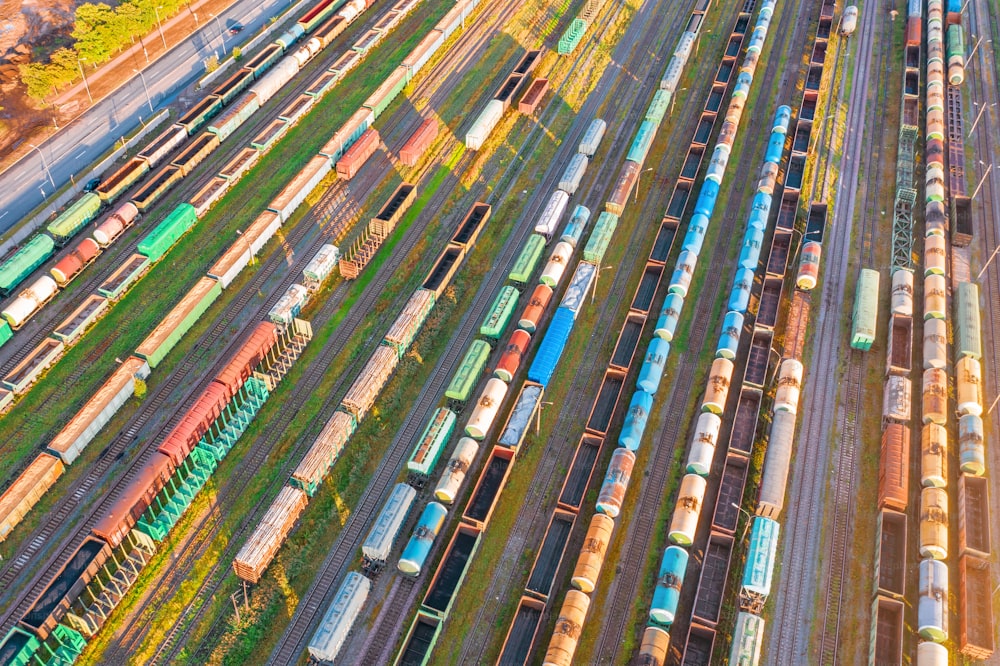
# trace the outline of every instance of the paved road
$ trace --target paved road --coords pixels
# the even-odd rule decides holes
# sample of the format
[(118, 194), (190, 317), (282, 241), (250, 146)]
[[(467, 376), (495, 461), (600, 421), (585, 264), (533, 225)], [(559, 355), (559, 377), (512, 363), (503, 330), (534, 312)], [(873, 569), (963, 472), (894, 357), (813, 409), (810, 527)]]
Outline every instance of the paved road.
[[(243, 36), (255, 33), (268, 19), (289, 4), (289, 0), (240, 0), (214, 19), (203, 21), (201, 29), (87, 111), (57, 134), (41, 144), (0, 176), (0, 234), (7, 231), (54, 192), (80, 173), (112, 147), (116, 140), (140, 126), (140, 118), (147, 119), (172, 102), (180, 92), (204, 74), (204, 60), (214, 53), (221, 54), (220, 30), (227, 50), (245, 40)], [(228, 34), (228, 28), (237, 23), (245, 25), (245, 32), (237, 36)]]

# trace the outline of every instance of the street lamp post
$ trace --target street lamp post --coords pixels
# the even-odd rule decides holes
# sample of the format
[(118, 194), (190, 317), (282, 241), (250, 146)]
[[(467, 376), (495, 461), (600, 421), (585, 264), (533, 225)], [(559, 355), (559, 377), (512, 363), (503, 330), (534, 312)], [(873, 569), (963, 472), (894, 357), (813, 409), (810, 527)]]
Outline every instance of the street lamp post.
[(650, 167), (639, 173), (636, 178), (634, 201), (637, 202), (637, 198), (639, 186), (639, 182), (641, 179), (641, 175), (645, 173), (653, 171), (653, 167)]
[(737, 509), (740, 513), (746, 514), (747, 520), (745, 524), (744, 530), (741, 537), (741, 542), (746, 540), (746, 534), (749, 528), (752, 518), (748, 511), (747, 511), (733, 501), (730, 505)]
[(167, 45), (163, 34), (161, 21), (157, 10), (163, 6), (154, 6), (154, 11), (157, 21), (158, 28), (164, 48), (167, 49)]
[(992, 103), (987, 105), (984, 104), (977, 115), (967, 137), (967, 138), (971, 138), (974, 131), (983, 114), (988, 107), (993, 107), (996, 105), (996, 101)]
[(993, 166), (994, 165), (990, 164), (983, 175), (973, 194), (970, 199), (970, 202), (975, 199), (982, 187)]
[(91, 104), (93, 104), (93, 100), (91, 92), (89, 88), (89, 84), (86, 77), (84, 70), (82, 66), (82, 59), (79, 57), (77, 57), (78, 65), (85, 87), (89, 99)]
[(979, 273), (977, 274), (976, 281), (978, 282), (981, 278), (983, 274), (988, 268), (992, 261), (1000, 251), (1000, 244), (998, 244)]
[(56, 186), (43, 154), (39, 147), (32, 143), (29, 143), (29, 146), (36, 150), (40, 156), (42, 162), (43, 168), (53, 188), (57, 187)]
[(224, 32), (220, 21), (218, 16), (213, 14), (209, 15), (214, 19), (219, 30), (220, 38), (222, 45), (223, 53), (225, 57), (227, 53), (224, 41)]
[(605, 265), (603, 266), (598, 266), (596, 270), (592, 288), (591, 291), (591, 301), (593, 305), (596, 296), (597, 286), (601, 271), (605, 269), (611, 269), (614, 267), (611, 265)]
[(151, 112), (154, 112), (154, 108), (151, 101), (142, 70), (137, 69), (133, 67), (133, 71), (139, 74), (142, 83), (149, 107)]

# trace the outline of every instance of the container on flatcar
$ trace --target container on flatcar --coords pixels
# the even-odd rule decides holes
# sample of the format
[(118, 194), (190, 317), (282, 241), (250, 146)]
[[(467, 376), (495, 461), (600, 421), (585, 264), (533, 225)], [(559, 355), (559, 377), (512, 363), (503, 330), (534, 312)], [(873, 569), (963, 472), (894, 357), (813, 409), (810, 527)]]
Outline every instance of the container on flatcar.
[(619, 445), (633, 451), (638, 451), (653, 403), (652, 395), (642, 390), (637, 390), (633, 393), (618, 441)]
[(857, 284), (855, 302), (852, 317), (851, 344), (853, 348), (865, 351), (869, 350), (875, 339), (877, 326), (878, 310), (879, 272), (871, 269), (862, 269)]
[(504, 112), (504, 107), (503, 102), (492, 98), (484, 108), (466, 134), (465, 139), (465, 144), (468, 149), (476, 151), (480, 150), (487, 139), (502, 117)]
[(708, 412), (704, 412), (699, 415), (696, 423), (695, 432), (687, 460), (685, 472), (697, 474), (707, 477), (710, 471), (716, 448), (721, 427), (721, 419), (718, 415)]
[(508, 390), (508, 384), (494, 377), (488, 381), (481, 394), (465, 427), (466, 435), (480, 441), (484, 439), (495, 420), (501, 404)]
[(432, 501), (427, 504), (418, 521), (413, 533), (403, 551), (397, 565), (400, 572), (410, 576), (419, 576), (426, 562), (435, 539), (442, 527), (447, 514), (447, 509), (439, 503)]
[(942, 560), (946, 559), (948, 555), (948, 501), (947, 492), (944, 488), (924, 487), (921, 491), (920, 501), (919, 532), (919, 548), (921, 557)]
[(590, 598), (582, 592), (574, 589), (567, 592), (553, 631), (552, 637), (547, 648), (543, 661), (543, 666), (568, 666), (572, 663), (577, 646), (582, 634), (583, 627), (590, 604)]
[(617, 447), (612, 455), (596, 504), (596, 510), (615, 519), (620, 513), (634, 466), (636, 457), (635, 453), (623, 447)]
[(606, 131), (607, 125), (605, 121), (599, 118), (594, 118), (589, 125), (582, 138), (577, 151), (591, 159), (596, 152)]
[(475, 440), (469, 437), (462, 437), (457, 444), (434, 491), (435, 498), (441, 502), (449, 505), (453, 503), (479, 450), (479, 445)]
[(921, 433), (921, 486), (926, 487), (944, 488), (947, 484), (948, 433), (946, 427), (933, 423), (927, 423), (922, 426)]
[(982, 368), (980, 362), (970, 356), (963, 356), (955, 363), (955, 371), (957, 391), (957, 409), (960, 416), (969, 414), (981, 416), (983, 412), (983, 393)]
[(705, 394), (701, 407), (702, 411), (720, 414), (724, 412), (729, 393), (734, 367), (732, 360), (724, 358), (717, 358), (712, 362)]
[(589, 161), (587, 156), (578, 152), (570, 160), (558, 184), (558, 188), (570, 195), (574, 194), (578, 188), (589, 165)]
[(693, 542), (706, 491), (707, 483), (705, 478), (696, 474), (686, 474), (682, 479), (677, 501), (669, 525), (668, 538), (672, 544), (683, 546), (690, 546)]
[(984, 427), (981, 415), (967, 414), (959, 417), (959, 451), (960, 471), (964, 474), (975, 476), (982, 476), (985, 472), (985, 448)]
[(670, 545), (665, 549), (661, 562), (649, 614), (651, 620), (661, 625), (671, 626), (675, 618), (680, 596), (680, 592), (684, 579), (689, 559), (689, 552), (676, 545)]
[(394, 487), (362, 545), (362, 553), (367, 563), (378, 564), (387, 561), (394, 543), (416, 498), (417, 492), (413, 487), (403, 483), (398, 483)]
[(949, 586), (947, 565), (942, 561), (931, 559), (923, 559), (919, 565), (919, 591), (917, 615), (917, 631), (922, 638), (936, 642), (942, 642), (948, 639), (948, 594)]
[(780, 411), (774, 413), (771, 426), (756, 511), (756, 515), (777, 520), (782, 511), (794, 441), (796, 415), (790, 412)]
[(551, 240), (559, 226), (563, 215), (568, 205), (569, 194), (561, 189), (558, 189), (553, 192), (536, 222), (534, 232), (543, 236), (548, 240)]
[(672, 340), (675, 333), (684, 302), (684, 298), (678, 294), (674, 293), (670, 293), (666, 297), (653, 334), (668, 341)]
[(535, 288), (527, 305), (522, 313), (517, 325), (529, 333), (534, 333), (537, 329), (539, 323), (552, 297), (553, 291), (550, 286), (543, 284), (539, 284)]
[(595, 588), (605, 559), (606, 553), (615, 525), (612, 518), (602, 513), (595, 513), (592, 517), (571, 578), (571, 585), (585, 593), (590, 594)]

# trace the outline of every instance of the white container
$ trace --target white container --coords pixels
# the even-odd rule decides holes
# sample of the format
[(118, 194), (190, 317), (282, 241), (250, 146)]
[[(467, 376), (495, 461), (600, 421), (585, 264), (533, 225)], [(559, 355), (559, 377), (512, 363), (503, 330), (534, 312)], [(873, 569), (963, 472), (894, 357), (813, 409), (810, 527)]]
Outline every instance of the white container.
[(434, 493), (435, 498), (439, 501), (449, 505), (453, 503), (459, 491), (468, 471), (472, 464), (479, 449), (478, 443), (470, 437), (462, 437), (459, 441), (448, 462)]
[(558, 188), (571, 195), (576, 192), (589, 165), (589, 160), (587, 156), (578, 152), (572, 157), (559, 182)]
[(908, 316), (912, 316), (913, 312), (913, 303), (914, 275), (910, 270), (895, 270), (892, 274), (891, 313)]
[(552, 194), (537, 221), (534, 229), (535, 233), (545, 236), (546, 240), (551, 240), (559, 226), (562, 217), (566, 210), (570, 196), (564, 191), (556, 189)]
[(706, 479), (696, 474), (687, 474), (682, 479), (677, 502), (669, 526), (668, 538), (672, 544), (687, 546), (693, 542), (707, 485)]
[(960, 416), (969, 415), (982, 416), (983, 412), (982, 369), (979, 361), (971, 357), (964, 356), (955, 363), (955, 372), (957, 392), (957, 408)]
[(568, 243), (562, 242), (557, 243), (549, 260), (545, 266), (540, 276), (540, 282), (550, 287), (555, 287), (561, 280), (573, 252), (573, 246)]
[(333, 663), (349, 634), (370, 592), (371, 582), (367, 577), (353, 571), (348, 573), (308, 645), (309, 654), (318, 661)]
[(27, 288), (20, 293), (0, 314), (9, 323), (12, 328), (17, 329), (22, 325), (45, 303), (54, 296), (58, 289), (58, 285), (54, 279), (46, 274), (36, 280)]
[(923, 344), (923, 369), (947, 367), (947, 322), (943, 319), (929, 319), (924, 322), (923, 329), (924, 333)]
[(795, 359), (785, 359), (780, 366), (776, 394), (774, 404), (774, 411), (787, 411), (796, 414), (800, 394), (803, 375), (803, 364)]
[(774, 414), (771, 426), (756, 511), (756, 515), (777, 520), (782, 511), (794, 441), (796, 415), (790, 412), (781, 411)]
[(485, 142), (502, 117), (504, 112), (503, 103), (493, 98), (486, 106), (477, 118), (467, 133), (465, 140), (466, 147), (472, 150), (479, 150)]
[(601, 118), (595, 118), (591, 122), (582, 139), (577, 152), (591, 158), (596, 153), (606, 130), (607, 125)]
[(476, 440), (483, 440), (495, 420), (501, 404), (508, 390), (508, 384), (497, 378), (493, 377), (488, 381), (476, 403), (465, 429), (465, 434)]
[(293, 58), (283, 58), (280, 62), (276, 63), (271, 70), (255, 83), (249, 90), (257, 95), (258, 101), (261, 107), (274, 96), (287, 83), (298, 73), (300, 67), (298, 62)]
[(337, 246), (330, 244), (324, 244), (303, 271), (303, 275), (308, 286), (315, 286), (325, 281), (337, 266), (340, 254)]
[(371, 530), (362, 545), (362, 552), (365, 557), (374, 562), (385, 562), (389, 557), (392, 547), (416, 497), (416, 489), (404, 483), (398, 483), (394, 488)]
[(587, 294), (590, 290), (596, 271), (596, 265), (584, 262), (580, 262), (574, 272), (573, 276), (560, 304), (560, 306), (573, 312), (578, 313), (584, 302)]
[(721, 419), (718, 415), (711, 413), (701, 413), (697, 419), (695, 433), (687, 460), (685, 472), (705, 476), (709, 474), (717, 445), (718, 437), (721, 426)]
[(946, 281), (943, 275), (927, 275), (924, 281), (924, 319), (936, 318), (937, 319), (946, 319), (947, 315), (946, 288)]

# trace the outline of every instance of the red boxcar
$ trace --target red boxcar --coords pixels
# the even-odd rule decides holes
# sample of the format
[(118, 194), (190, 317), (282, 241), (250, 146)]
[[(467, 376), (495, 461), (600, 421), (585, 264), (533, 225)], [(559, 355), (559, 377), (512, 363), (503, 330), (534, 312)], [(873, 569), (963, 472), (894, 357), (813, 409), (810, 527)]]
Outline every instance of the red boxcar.
[(105, 540), (113, 547), (118, 546), (125, 538), (151, 503), (157, 494), (165, 485), (176, 468), (170, 458), (156, 451), (152, 457), (138, 472), (135, 478), (117, 497), (115, 502), (103, 514), (93, 530), (95, 535)]

